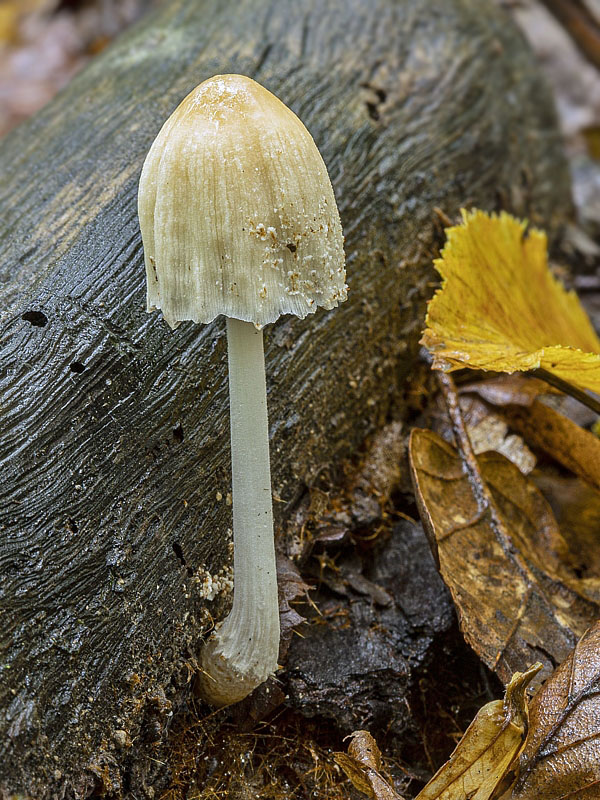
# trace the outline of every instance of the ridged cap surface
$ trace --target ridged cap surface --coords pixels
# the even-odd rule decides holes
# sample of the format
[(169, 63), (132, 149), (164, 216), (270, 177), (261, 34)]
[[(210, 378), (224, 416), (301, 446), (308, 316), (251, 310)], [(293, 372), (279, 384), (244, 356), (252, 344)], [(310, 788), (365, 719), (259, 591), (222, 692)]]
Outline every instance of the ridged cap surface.
[(138, 203), (147, 275), (147, 311), (160, 309), (171, 328), (185, 320), (206, 323), (221, 314), (264, 325), (287, 313), (303, 317), (320, 306), (329, 309), (346, 299), (343, 236), (338, 210), (326, 167), (309, 132), (295, 114), (271, 93), (246, 76), (221, 74), (202, 83), (184, 99), (161, 129), (146, 158), (140, 181)]

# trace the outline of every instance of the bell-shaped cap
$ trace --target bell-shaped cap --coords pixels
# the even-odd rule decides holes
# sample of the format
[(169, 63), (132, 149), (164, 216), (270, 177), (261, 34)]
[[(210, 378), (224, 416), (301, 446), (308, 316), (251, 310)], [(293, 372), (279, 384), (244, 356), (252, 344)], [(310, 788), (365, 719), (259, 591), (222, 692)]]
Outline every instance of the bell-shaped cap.
[(262, 325), (275, 321), (280, 315), (290, 313), (303, 318), (320, 306), (329, 309), (346, 299), (343, 235), (333, 190), (322, 158), (309, 132), (295, 114), (270, 92), (246, 76), (221, 74), (202, 83), (183, 100), (161, 129), (146, 158), (140, 179), (138, 203), (146, 266), (148, 312), (159, 308), (172, 328), (184, 320), (206, 323), (221, 314)]

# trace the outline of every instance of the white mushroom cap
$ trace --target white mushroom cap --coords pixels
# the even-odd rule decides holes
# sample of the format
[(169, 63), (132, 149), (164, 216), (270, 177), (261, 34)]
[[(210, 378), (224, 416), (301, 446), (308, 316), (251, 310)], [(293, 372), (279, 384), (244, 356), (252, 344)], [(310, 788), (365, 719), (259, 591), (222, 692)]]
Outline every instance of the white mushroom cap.
[(138, 202), (146, 265), (148, 312), (160, 308), (171, 328), (186, 320), (207, 323), (221, 313), (262, 326), (289, 312), (303, 318), (320, 306), (330, 310), (346, 298), (343, 235), (334, 195), (325, 165), (313, 140), (303, 123), (277, 98), (250, 78), (238, 75), (218, 75), (202, 83), (186, 97), (163, 126), (146, 157), (140, 181)]

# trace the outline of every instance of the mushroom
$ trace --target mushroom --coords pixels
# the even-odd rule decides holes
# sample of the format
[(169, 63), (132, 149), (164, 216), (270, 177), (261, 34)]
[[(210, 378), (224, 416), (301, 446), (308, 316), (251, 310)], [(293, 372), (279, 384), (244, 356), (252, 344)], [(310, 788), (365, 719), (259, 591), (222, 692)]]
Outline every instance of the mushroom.
[(333, 190), (323, 161), (309, 132), (291, 110), (258, 83), (242, 75), (218, 75), (201, 83), (181, 103), (165, 123), (146, 157), (140, 180), (138, 202), (147, 276), (147, 310), (161, 309), (166, 322), (174, 329), (183, 319), (206, 324), (222, 313), (227, 317), (231, 436), (234, 552), (234, 594), (232, 610), (203, 647), (199, 685), (201, 694), (215, 706), (238, 702), (276, 671), (280, 633), (273, 528), (265, 373), (262, 328), (287, 313), (303, 318), (319, 306), (330, 310), (346, 298), (343, 235)]

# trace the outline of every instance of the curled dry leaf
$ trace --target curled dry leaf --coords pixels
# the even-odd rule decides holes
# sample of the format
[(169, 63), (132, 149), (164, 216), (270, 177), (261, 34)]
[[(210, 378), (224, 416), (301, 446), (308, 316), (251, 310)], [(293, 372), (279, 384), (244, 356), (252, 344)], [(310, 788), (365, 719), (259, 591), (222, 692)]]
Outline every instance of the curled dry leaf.
[[(477, 498), (477, 487), (473, 486), (455, 449), (433, 432), (413, 429), (410, 441), (410, 463), (419, 511), (438, 561), (441, 574), (452, 594), (465, 638), (486, 664), (506, 682), (516, 672), (537, 660), (544, 662), (546, 675), (565, 658), (583, 632), (600, 615), (597, 581), (579, 581), (563, 563), (567, 549), (549, 506), (538, 489), (509, 461), (498, 453), (486, 453), (476, 459), (493, 502), (482, 509)], [(500, 536), (495, 521), (499, 518), (510, 537)]]
[(302, 598), (306, 599), (311, 588), (304, 582), (295, 564), (284, 556), (277, 555), (277, 569), (280, 624), (281, 629), (280, 636), (280, 649), (279, 656), (282, 660), (287, 653), (290, 641), (295, 628), (306, 620), (292, 607), (291, 603)]
[[(522, 473), (528, 474), (535, 468), (537, 459), (521, 437), (509, 432), (509, 427), (500, 410), (493, 408), (475, 393), (465, 393), (461, 391), (459, 401), (460, 409), (474, 453), (478, 454), (491, 450), (501, 453), (518, 466)], [(432, 414), (430, 418), (433, 430), (438, 433), (447, 441), (453, 442), (453, 429), (441, 396), (439, 396), (437, 406), (442, 410), (440, 415)]]
[(416, 800), (488, 800), (504, 777), (522, 748), (528, 730), (528, 710), (525, 690), (532, 679), (543, 667), (538, 662), (523, 673), (516, 673), (507, 686), (504, 700), (493, 701), (482, 707), (470, 725), (447, 762), (440, 769), (418, 796)]
[(491, 404), (497, 406), (514, 405), (529, 406), (541, 396), (555, 394), (561, 395), (559, 391), (542, 380), (523, 375), (518, 372), (510, 375), (504, 374), (470, 383), (462, 384), (459, 390), (461, 394), (474, 392)]
[(540, 367), (566, 381), (585, 389), (600, 391), (600, 341), (575, 293), (566, 291), (548, 269), (546, 235), (534, 229), (525, 237), (526, 224), (503, 212), (498, 217), (476, 210), (469, 213), (463, 211), (463, 225), (447, 228), (447, 241), (441, 256), (435, 264), (443, 279), (442, 287), (430, 301), (422, 343), (433, 353), (433, 368), (449, 370), (466, 367), (504, 372), (529, 371)]
[(533, 699), (530, 711), (530, 733), (520, 760), (520, 774), (512, 795), (513, 800), (594, 800), (600, 797), (600, 623), (596, 623), (582, 638), (569, 656), (558, 668)]
[(502, 413), (511, 428), (519, 432), (529, 444), (545, 451), (572, 472), (585, 480), (597, 489), (600, 489), (600, 439), (545, 404), (535, 401), (530, 407), (508, 406), (504, 408)]
[(575, 477), (566, 477), (540, 471), (531, 476), (549, 502), (561, 530), (569, 546), (569, 560), (577, 574), (584, 579), (600, 579), (600, 549), (598, 545), (598, 531), (600, 531), (600, 492), (592, 488), (586, 483)]
[(536, 395), (550, 394), (548, 387), (542, 393), (541, 381), (516, 376), (503, 376), (504, 380), (497, 379), (469, 384), (461, 388), (461, 394), (475, 393), (493, 405), (501, 406), (501, 413), (511, 428), (515, 430), (532, 446), (543, 450), (564, 466), (596, 488), (600, 490), (600, 439), (548, 405), (536, 399)]
[(354, 787), (373, 800), (404, 800), (391, 786), (381, 774), (382, 765), (381, 760), (381, 754), (375, 740), (368, 731), (360, 730), (351, 734), (351, 742), (348, 748), (348, 754), (341, 752), (334, 753), (335, 761), (343, 770), (352, 783)]

